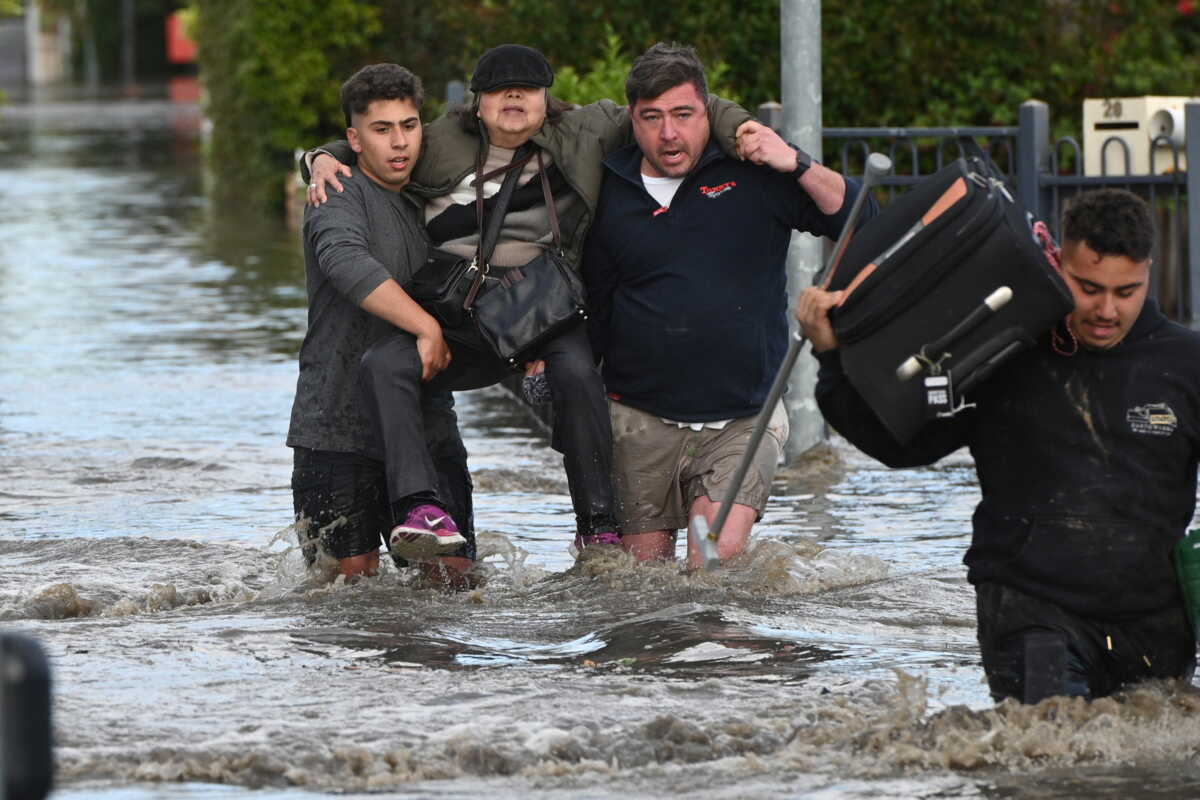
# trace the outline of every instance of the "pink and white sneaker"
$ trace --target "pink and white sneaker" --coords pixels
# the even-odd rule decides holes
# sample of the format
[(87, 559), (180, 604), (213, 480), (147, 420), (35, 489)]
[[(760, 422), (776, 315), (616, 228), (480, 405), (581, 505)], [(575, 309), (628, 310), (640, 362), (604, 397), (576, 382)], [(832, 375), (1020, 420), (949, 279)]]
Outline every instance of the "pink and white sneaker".
[(392, 554), (407, 559), (419, 559), (451, 554), (466, 542), (460, 533), (452, 517), (440, 507), (430, 504), (423, 504), (415, 507), (409, 511), (404, 522), (394, 527), (389, 535), (389, 547)]

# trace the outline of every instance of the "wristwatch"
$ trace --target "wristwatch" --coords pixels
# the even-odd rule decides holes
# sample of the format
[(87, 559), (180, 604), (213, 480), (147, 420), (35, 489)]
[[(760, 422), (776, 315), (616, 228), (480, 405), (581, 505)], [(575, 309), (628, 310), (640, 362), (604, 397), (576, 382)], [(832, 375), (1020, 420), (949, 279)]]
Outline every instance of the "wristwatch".
[(797, 145), (788, 143), (791, 148), (796, 151), (796, 165), (794, 170), (790, 174), (792, 178), (799, 179), (809, 169), (813, 162), (812, 157)]

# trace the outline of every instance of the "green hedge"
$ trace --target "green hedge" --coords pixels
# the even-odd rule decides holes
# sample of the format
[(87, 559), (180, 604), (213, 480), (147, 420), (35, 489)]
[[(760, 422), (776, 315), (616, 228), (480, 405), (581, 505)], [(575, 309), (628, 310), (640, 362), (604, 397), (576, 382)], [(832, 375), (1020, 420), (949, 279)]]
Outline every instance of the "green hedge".
[(378, 11), (373, 4), (354, 0), (293, 0), (287, 3), (264, 3), (253, 0), (195, 0), (190, 31), (198, 43), (198, 59), (206, 90), (206, 113), (212, 123), (210, 154), (217, 202), (251, 210), (281, 207), (283, 178), (291, 168), (295, 148), (311, 146), (316, 131), (344, 128), (338, 100), (339, 85), (359, 65), (370, 41), (380, 30)]
[[(290, 163), (291, 151), (340, 132), (344, 124), (336, 111), (337, 86), (357, 67), (377, 60), (402, 62), (424, 78), (433, 114), (448, 79), (465, 79), (481, 51), (512, 40), (543, 49), (559, 73), (555, 93), (574, 101), (623, 96), (623, 71), (635, 55), (659, 39), (693, 43), (716, 76), (716, 90), (751, 107), (779, 97), (779, 0), (675, 0), (668, 13), (650, 14), (643, 0), (564, 4), (554, 0), (299, 0), (281, 5), (243, 0), (194, 0), (216, 163), (236, 164), (243, 189), (250, 178), (264, 186)], [(1031, 0), (1004, 4), (986, 0), (827, 0), (822, 4), (823, 120), (829, 126), (1013, 125), (1021, 102), (1036, 97), (1049, 103), (1056, 133), (1077, 135), (1084, 97), (1200, 94), (1200, 17), (1192, 0)]]

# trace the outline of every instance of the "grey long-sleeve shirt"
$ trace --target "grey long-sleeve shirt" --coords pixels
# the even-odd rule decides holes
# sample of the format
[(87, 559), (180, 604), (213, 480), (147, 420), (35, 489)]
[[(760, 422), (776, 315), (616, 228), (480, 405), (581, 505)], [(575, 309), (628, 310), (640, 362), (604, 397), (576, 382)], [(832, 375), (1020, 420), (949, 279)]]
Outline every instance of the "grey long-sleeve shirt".
[(361, 302), (390, 277), (406, 287), (412, 275), (426, 262), (427, 240), (421, 222), (420, 202), (406, 192), (389, 192), (356, 170), (354, 176), (341, 179), (346, 191), (329, 193), (328, 202), (305, 210), (303, 232), (308, 308), (308, 328), (299, 353), (299, 374), (286, 445), (342, 452), (363, 452), (369, 440), (367, 423), (358, 405), (355, 377), (363, 353), (377, 339), (397, 329), (361, 308)]

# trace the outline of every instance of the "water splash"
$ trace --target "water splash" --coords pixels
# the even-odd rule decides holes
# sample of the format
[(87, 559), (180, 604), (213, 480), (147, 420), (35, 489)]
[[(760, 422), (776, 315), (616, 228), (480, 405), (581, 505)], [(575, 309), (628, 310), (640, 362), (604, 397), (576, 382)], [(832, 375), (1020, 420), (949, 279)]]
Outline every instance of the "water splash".
[[(416, 782), (504, 776), (574, 776), (594, 785), (617, 778), (638, 785), (651, 784), (667, 765), (695, 765), (720, 771), (719, 784), (736, 785), (744, 780), (804, 772), (812, 783), (893, 778), (898, 773), (977, 775), (988, 769), (1029, 772), (1082, 766), (1107, 768), (1146, 760), (1188, 763), (1200, 745), (1200, 698), (1171, 684), (1147, 685), (1112, 699), (1087, 703), (1079, 699), (1051, 698), (1033, 707), (1006, 703), (985, 712), (956, 707), (927, 716), (924, 681), (899, 671), (894, 682), (865, 682), (850, 694), (797, 694), (748, 715), (725, 709), (710, 714), (694, 703), (686, 711), (654, 685), (647, 687), (649, 701), (630, 705), (639, 711), (622, 719), (596, 712), (597, 686), (584, 688), (574, 724), (557, 725), (544, 718), (489, 718), (427, 730), (420, 741), (401, 743), (387, 734), (360, 740), (343, 736), (335, 743), (311, 742), (302, 749), (284, 744), (279, 729), (243, 741), (153, 748), (108, 756), (64, 749), (60, 769), (66, 781), (82, 777), (148, 781), (215, 781), (252, 787), (287, 786), (358, 791), (384, 791)], [(715, 685), (709, 691), (732, 691)]]

